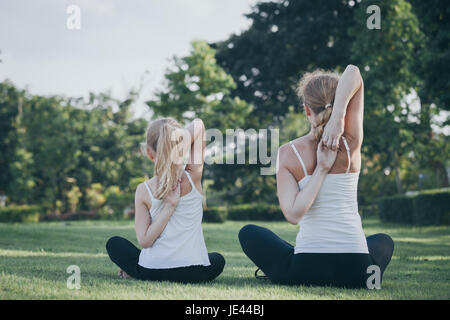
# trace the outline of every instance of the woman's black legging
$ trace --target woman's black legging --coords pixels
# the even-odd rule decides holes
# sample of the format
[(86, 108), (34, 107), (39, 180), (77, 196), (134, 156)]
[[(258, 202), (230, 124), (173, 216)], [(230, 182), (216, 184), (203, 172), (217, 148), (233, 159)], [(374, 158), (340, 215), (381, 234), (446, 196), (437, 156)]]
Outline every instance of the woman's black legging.
[(260, 268), (273, 283), (292, 285), (305, 285), (332, 286), (352, 288), (359, 288), (366, 287), (368, 277), (373, 273), (367, 274), (367, 267), (371, 265), (378, 265), (382, 275), (390, 261), (393, 253), (394, 245), (393, 241), (387, 234), (377, 234), (367, 237), (369, 254), (357, 253), (302, 253), (294, 254), (294, 247), (266, 228), (254, 225), (246, 225), (239, 231), (239, 241), (244, 252), (256, 266)]
[(121, 237), (115, 236), (106, 241), (106, 249), (110, 258), (114, 263), (131, 277), (141, 280), (168, 281), (187, 283), (196, 283), (210, 281), (214, 279), (222, 273), (225, 265), (225, 259), (220, 253), (208, 253), (211, 265), (207, 266), (200, 265), (196, 266), (179, 267), (167, 269), (151, 269), (143, 267), (138, 264), (140, 252), (141, 251), (129, 241)]

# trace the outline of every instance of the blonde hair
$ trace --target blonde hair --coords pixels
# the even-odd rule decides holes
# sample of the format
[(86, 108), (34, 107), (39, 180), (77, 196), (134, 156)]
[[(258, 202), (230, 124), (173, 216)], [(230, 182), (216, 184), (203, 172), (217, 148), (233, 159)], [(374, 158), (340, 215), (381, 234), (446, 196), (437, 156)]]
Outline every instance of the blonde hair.
[(174, 139), (176, 130), (182, 129), (182, 127), (174, 118), (161, 118), (151, 122), (147, 130), (146, 137), (146, 141), (147, 147), (149, 147), (156, 152), (154, 171), (154, 175), (158, 177), (158, 186), (155, 195), (157, 199), (162, 199), (169, 193), (177, 182), (179, 165), (172, 159), (174, 151), (178, 156), (181, 139), (176, 140)]
[(312, 123), (312, 132), (317, 142), (321, 139), (325, 125), (326, 125), (331, 115), (337, 86), (339, 78), (337, 73), (323, 71), (319, 69), (313, 72), (304, 74), (298, 84), (296, 92), (299, 97), (314, 113), (316, 115), (314, 123)]

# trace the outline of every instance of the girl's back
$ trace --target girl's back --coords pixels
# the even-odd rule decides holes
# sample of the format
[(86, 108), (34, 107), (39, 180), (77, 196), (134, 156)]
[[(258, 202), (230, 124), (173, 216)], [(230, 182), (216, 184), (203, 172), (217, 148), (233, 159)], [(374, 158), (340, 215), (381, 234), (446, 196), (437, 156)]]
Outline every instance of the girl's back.
[[(186, 170), (183, 177), (187, 177), (185, 181), (190, 185), (190, 191), (185, 187), (184, 195), (182, 195), (174, 212), (160, 236), (154, 244), (150, 247), (142, 250), (139, 259), (139, 265), (148, 268), (170, 268), (182, 266), (197, 265), (210, 265), (209, 261), (201, 225), (203, 213), (203, 195), (197, 190), (189, 174)], [(163, 201), (154, 197), (150, 187), (157, 180), (154, 178), (144, 184), (146, 185), (152, 204), (150, 211), (151, 219), (156, 219), (162, 207)], [(185, 185), (184, 180), (181, 185)]]

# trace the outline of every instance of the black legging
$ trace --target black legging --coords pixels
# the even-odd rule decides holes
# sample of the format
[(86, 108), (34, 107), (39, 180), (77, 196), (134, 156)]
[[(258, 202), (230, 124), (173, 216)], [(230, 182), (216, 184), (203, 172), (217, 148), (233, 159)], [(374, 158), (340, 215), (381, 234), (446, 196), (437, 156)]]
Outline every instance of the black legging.
[(207, 266), (198, 265), (194, 266), (180, 267), (165, 269), (152, 269), (143, 267), (138, 264), (140, 252), (141, 251), (129, 241), (121, 237), (115, 236), (106, 241), (106, 249), (110, 258), (115, 264), (130, 276), (137, 279), (142, 280), (170, 281), (188, 283), (196, 283), (210, 281), (214, 279), (222, 273), (225, 263), (224, 257), (218, 253), (208, 253), (211, 265)]
[(377, 234), (367, 237), (369, 254), (357, 253), (302, 253), (294, 254), (294, 247), (266, 228), (254, 225), (246, 225), (239, 231), (239, 241), (244, 252), (264, 273), (273, 283), (292, 285), (311, 285), (356, 288), (366, 287), (367, 278), (372, 274), (367, 274), (367, 267), (374, 264), (379, 266), (382, 274), (389, 263), (393, 253), (394, 245), (393, 241), (387, 234)]

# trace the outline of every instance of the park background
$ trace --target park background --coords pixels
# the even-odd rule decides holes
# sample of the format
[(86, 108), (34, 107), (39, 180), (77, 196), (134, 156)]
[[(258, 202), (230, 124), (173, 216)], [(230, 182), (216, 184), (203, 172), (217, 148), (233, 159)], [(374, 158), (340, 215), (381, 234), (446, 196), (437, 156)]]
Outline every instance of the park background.
[[(7, 74), (12, 65), (21, 70), (17, 75), (32, 74), (28, 79), (47, 79), (48, 87), (63, 88), (78, 80), (68, 72), (65, 79), (52, 79), (51, 71), (44, 68), (57, 63), (56, 55), (40, 56), (38, 42), (22, 39), (15, 52), (7, 46), (16, 35), (23, 35), (25, 28), (11, 22), (19, 13), (17, 6), (3, 0), (0, 4), (2, 18), (0, 22), (0, 127), (0, 248), (1, 298), (53, 298), (57, 297), (106, 298), (150, 297), (157, 298), (265, 298), (291, 298), (308, 297), (375, 298), (450, 298), (450, 235), (449, 146), (450, 78), (450, 6), (446, 0), (336, 1), (255, 1), (246, 9), (244, 28), (215, 41), (193, 37), (187, 53), (168, 56), (157, 84), (148, 89), (148, 76), (153, 72), (143, 64), (139, 79), (119, 95), (116, 90), (91, 91), (87, 94), (56, 93), (36, 94), (25, 85), (18, 85)], [(140, 148), (150, 117), (171, 116), (186, 124), (196, 117), (203, 118), (206, 128), (280, 129), (280, 145), (308, 132), (308, 124), (295, 92), (296, 83), (303, 73), (318, 68), (342, 72), (348, 63), (359, 66), (365, 85), (364, 138), (358, 200), (366, 234), (391, 230), (398, 245), (391, 269), (398, 263), (397, 272), (386, 281), (392, 290), (374, 295), (335, 290), (281, 289), (252, 283), (252, 268), (236, 245), (239, 227), (251, 220), (269, 226), (292, 242), (297, 228), (285, 223), (277, 201), (275, 176), (260, 176), (260, 164), (205, 164), (203, 184), (205, 196), (204, 228), (208, 249), (222, 250), (230, 264), (230, 273), (214, 287), (197, 296), (195, 287), (164, 284), (161, 291), (152, 295), (139, 284), (111, 295), (104, 295), (111, 267), (103, 247), (108, 237), (120, 233), (135, 242), (132, 219), (135, 187), (152, 174), (152, 163), (142, 155)], [(58, 4), (59, 26), (68, 43), (62, 49), (49, 39), (44, 42), (53, 51), (62, 51), (63, 63), (83, 70), (86, 86), (95, 76), (95, 63), (81, 65), (76, 55), (98, 55), (100, 65), (102, 53), (108, 64), (123, 63), (113, 51), (95, 50), (97, 41), (115, 41), (126, 51), (125, 59), (132, 62), (139, 47), (127, 47), (127, 38), (133, 35), (119, 31), (126, 26), (108, 15), (120, 5), (113, 1), (74, 1)], [(64, 270), (72, 260), (92, 271), (92, 291), (66, 292)], [(67, 30), (65, 8), (71, 4), (81, 6), (81, 30)], [(366, 8), (376, 4), (381, 10), (381, 29), (368, 29)], [(118, 24), (117, 29), (99, 31), (91, 38), (82, 32), (103, 20)], [(52, 12), (37, 11), (44, 29), (52, 27)], [(145, 14), (145, 2), (136, 1), (126, 5), (138, 9), (140, 20)], [(176, 12), (186, 9), (186, 2), (181, 1), (167, 9)], [(188, 6), (187, 15), (203, 8), (204, 1)], [(183, 20), (175, 29), (180, 33), (192, 23)], [(76, 44), (84, 38), (90, 49), (77, 50)], [(158, 41), (149, 49), (143, 37), (141, 49), (158, 51)], [(165, 28), (157, 29), (157, 23), (147, 32), (165, 35)], [(101, 18), (95, 21), (87, 19), (96, 7)], [(178, 39), (168, 37), (160, 44), (171, 47)], [(250, 288), (236, 289), (242, 276)], [(43, 63), (40, 69), (29, 58), (35, 55)], [(23, 287), (21, 279), (34, 280)], [(119, 77), (107, 70), (107, 78)], [(212, 11), (227, 8), (214, 6)], [(226, 18), (215, 23), (226, 24)], [(423, 288), (421, 293), (410, 288)], [(133, 68), (141, 67), (135, 60)], [(203, 18), (212, 12), (205, 10)], [(23, 8), (28, 4), (18, 1)]]

